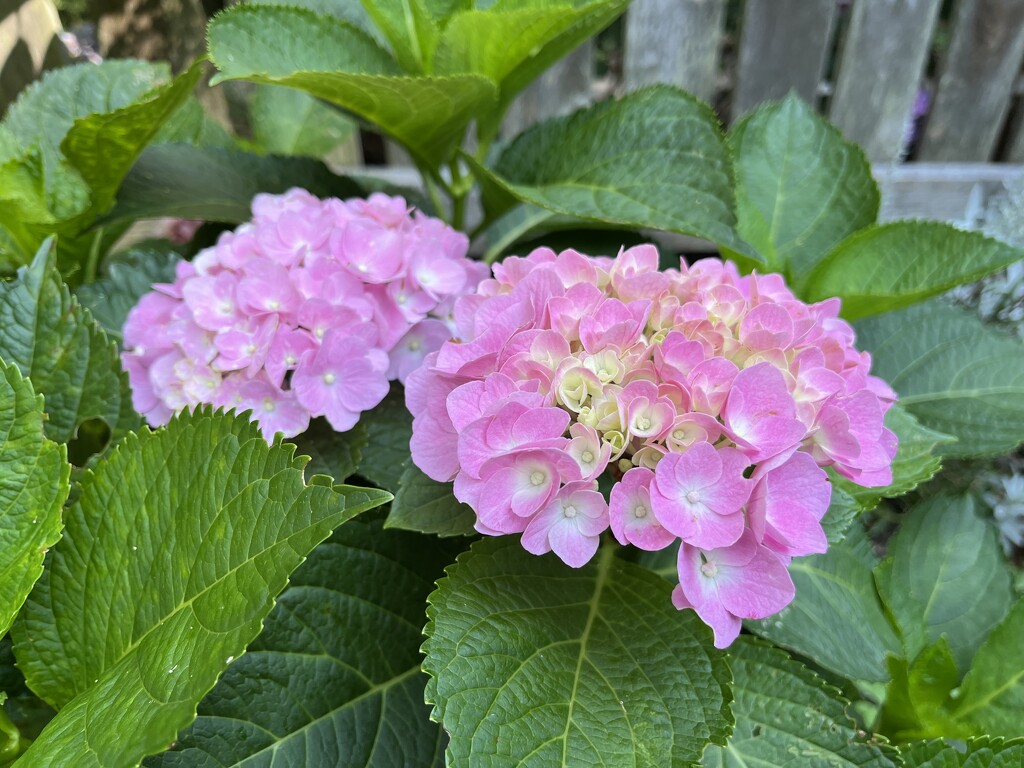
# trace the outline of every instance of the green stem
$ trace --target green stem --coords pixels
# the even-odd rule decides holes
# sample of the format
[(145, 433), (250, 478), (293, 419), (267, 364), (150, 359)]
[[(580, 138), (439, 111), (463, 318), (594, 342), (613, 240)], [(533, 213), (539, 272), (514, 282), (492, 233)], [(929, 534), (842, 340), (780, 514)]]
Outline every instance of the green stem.
[(425, 172), (421, 168), (421, 173), (424, 183), (424, 187), (438, 217), (445, 218), (445, 207), (440, 192), (441, 188), (438, 182), (432, 174)]
[(472, 185), (472, 178), (464, 175), (456, 157), (449, 165), (452, 180), (449, 188), (453, 203), (452, 226), (460, 231), (464, 229), (466, 200)]
[(93, 239), (88, 256), (83, 277), (83, 283), (90, 283), (95, 282), (97, 278), (100, 256), (100, 250), (103, 233), (103, 227), (99, 227)]
[(19, 729), (11, 722), (1, 705), (0, 708), (0, 738), (5, 737), (6, 744), (0, 744), (0, 764), (5, 765), (18, 756), (26, 746), (25, 742), (22, 738)]

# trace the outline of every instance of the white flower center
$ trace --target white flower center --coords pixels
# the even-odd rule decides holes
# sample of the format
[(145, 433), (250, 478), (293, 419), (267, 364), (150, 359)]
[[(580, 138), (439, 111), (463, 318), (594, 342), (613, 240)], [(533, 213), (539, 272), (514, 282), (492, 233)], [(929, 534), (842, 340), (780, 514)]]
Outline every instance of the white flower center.
[(644, 505), (640, 504), (635, 507), (634, 512), (634, 516), (638, 519), (642, 519), (646, 517), (648, 513), (648, 509)]
[(322, 378), (323, 382), (327, 385), (333, 385), (336, 379), (335, 375), (329, 372), (324, 374)]
[(578, 511), (575, 506), (571, 505), (567, 505), (563, 510), (565, 518), (571, 519), (577, 517)]
[(530, 480), (531, 484), (535, 486), (539, 486), (543, 484), (546, 478), (546, 476), (543, 472), (539, 471), (534, 471), (530, 476)]
[(700, 494), (696, 491), (691, 491), (686, 494), (686, 500), (692, 504), (697, 504), (700, 500)]
[(276, 409), (276, 405), (273, 400), (269, 398), (265, 398), (263, 401), (263, 407), (264, 411), (269, 413), (274, 411)]
[(672, 432), (672, 436), (674, 440), (682, 441), (685, 437), (685, 432), (681, 429), (677, 429)]
[(589, 450), (585, 450), (582, 454), (581, 458), (584, 463), (588, 464), (594, 462), (594, 456), (593, 452)]
[(414, 352), (419, 350), (422, 346), (422, 342), (418, 339), (414, 339), (409, 341), (408, 348), (409, 350)]
[(280, 302), (275, 299), (270, 299), (267, 303), (267, 307), (271, 310), (275, 311), (280, 308)]
[(711, 562), (704, 562), (700, 569), (703, 575), (709, 578), (714, 578), (717, 573), (717, 568), (715, 564)]
[(645, 431), (651, 429), (651, 420), (646, 417), (639, 417), (637, 420), (637, 426), (640, 430)]

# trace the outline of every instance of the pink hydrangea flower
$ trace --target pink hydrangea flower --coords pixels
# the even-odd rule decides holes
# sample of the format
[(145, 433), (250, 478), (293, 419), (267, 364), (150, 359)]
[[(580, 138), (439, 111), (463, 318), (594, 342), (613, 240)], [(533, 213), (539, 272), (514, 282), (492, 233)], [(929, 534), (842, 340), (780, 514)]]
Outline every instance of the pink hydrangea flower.
[(176, 411), (204, 403), (250, 411), (269, 441), (279, 432), (289, 438), (306, 430), (311, 417), (324, 416), (336, 430), (348, 430), (387, 394), (390, 379), (404, 382), (424, 359), (457, 334), (451, 314), (452, 302), (489, 274), (487, 266), (466, 259), (468, 239), (436, 219), (410, 211), (404, 199), (376, 194), (365, 200), (320, 199), (295, 188), (284, 195), (259, 195), (252, 201), (253, 220), (222, 236), (217, 244), (178, 266), (175, 283), (155, 286), (130, 313), (124, 328), (125, 351), (122, 358), (132, 386), (134, 406), (153, 425), (165, 424)]
[[(824, 551), (827, 544), (820, 522), (832, 497), (826, 466), (862, 485), (888, 485), (897, 442), (882, 420), (895, 395), (885, 383), (870, 375), (870, 356), (855, 350), (853, 329), (839, 317), (836, 299), (808, 306), (795, 298), (779, 275), (740, 276), (734, 266), (711, 258), (660, 273), (654, 246), (638, 246), (609, 259), (544, 249), (503, 261), (475, 292), (455, 300), (451, 312), (463, 341), (447, 340), (406, 378), (406, 399), (414, 418), (411, 448), (414, 462), (435, 481), (454, 481), (454, 494), (477, 512), (476, 530), (487, 535), (518, 534), (528, 552), (552, 552), (574, 568), (584, 565), (596, 551), (600, 534), (609, 527), (619, 543), (653, 551), (678, 543), (679, 586), (672, 597), (679, 608), (692, 609), (714, 629), (716, 644), (723, 648), (735, 638), (744, 619), (762, 618), (783, 609), (794, 596), (788, 569), (790, 558)], [(459, 282), (439, 270), (433, 280), (415, 277), (421, 291)], [(608, 503), (596, 489), (599, 475), (612, 483)], [(418, 349), (393, 353), (393, 366)]]

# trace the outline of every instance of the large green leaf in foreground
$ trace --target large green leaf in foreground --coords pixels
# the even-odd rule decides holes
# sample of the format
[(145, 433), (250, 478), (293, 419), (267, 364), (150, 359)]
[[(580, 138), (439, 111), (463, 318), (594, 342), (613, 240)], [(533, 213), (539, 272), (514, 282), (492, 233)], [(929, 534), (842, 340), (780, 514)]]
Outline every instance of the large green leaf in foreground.
[(126, 374), (122, 373), (116, 347), (64, 285), (57, 270), (53, 241), (49, 240), (43, 245), (30, 266), (19, 269), (16, 280), (0, 284), (0, 357), (17, 365), (45, 400), (47, 437), (59, 442), (66, 442), (73, 438), (82, 423), (96, 418), (105, 422), (116, 436), (138, 425), (139, 420), (130, 407), (130, 393)]
[(549, 120), (521, 134), (503, 153), (491, 172), (476, 166), (476, 170), (520, 199), (559, 213), (609, 224), (660, 229), (701, 237), (761, 260), (737, 235), (731, 163), (714, 115), (706, 105), (681, 90), (661, 84), (636, 91), (619, 100), (608, 100), (564, 118)]
[(738, 122), (730, 131), (729, 142), (735, 158), (738, 227), (741, 235), (765, 257), (769, 269), (783, 272), (794, 285), (842, 239), (877, 220), (879, 194), (862, 149), (843, 139), (839, 131), (798, 98), (792, 95), (780, 103), (767, 103)]
[(390, 498), (386, 492), (331, 485), (328, 477), (314, 476), (308, 485), (303, 482), (303, 462), (294, 458), (292, 445), (268, 445), (248, 420), (205, 411), (177, 417), (166, 429), (129, 436), (84, 479), (80, 498), (67, 514), (65, 534), (14, 627), (15, 653), (32, 690), (61, 710), (22, 759), (25, 767), (62, 765), (89, 766), (131, 765), (146, 755), (163, 750), (196, 715), (196, 705), (230, 663), (254, 639), (293, 569), (340, 523)]
[(677, 612), (670, 601), (671, 585), (655, 574), (616, 558), (612, 547), (602, 548), (589, 565), (574, 571), (550, 554), (540, 558), (528, 553), (510, 536), (480, 541), (452, 567), (429, 600), (425, 669), (431, 676), (425, 695), (451, 738), (447, 756), (449, 765), (528, 766), (626, 765), (660, 767), (697, 762), (707, 742), (724, 744), (730, 730), (728, 671), (723, 655), (711, 648), (711, 633), (692, 612)]
[(786, 765), (827, 766), (831, 768), (894, 768), (897, 764), (890, 756), (892, 751), (864, 741), (857, 733), (854, 723), (846, 713), (847, 702), (841, 698), (840, 693), (806, 667), (782, 651), (749, 637), (742, 637), (729, 648), (730, 664), (733, 674), (735, 729), (726, 747), (710, 746), (703, 756), (704, 768), (747, 768), (751, 766), (781, 766)]
[(317, 547), (293, 577), (268, 618), (263, 632), (200, 705), (196, 723), (178, 739), (175, 750), (147, 761), (148, 766), (167, 768), (202, 766), (307, 766), (411, 768), (443, 765), (443, 740), (440, 728), (429, 720), (429, 708), (422, 702), (426, 677), (420, 670), (424, 601), (444, 568), (459, 550), (429, 537), (382, 530), (379, 521), (355, 520), (339, 529), (330, 540)]
[(927, 427), (956, 437), (958, 442), (937, 447), (943, 455), (976, 456), (1009, 452), (1024, 439), (1024, 345), (1000, 331), (985, 325), (971, 313), (936, 300), (857, 322), (858, 346), (873, 354), (872, 373), (883, 378), (899, 393), (901, 405)]
[(42, 398), (35, 394), (29, 381), (22, 377), (17, 367), (0, 361), (0, 466), (3, 472), (0, 487), (0, 638), (5, 634), (42, 571), (44, 552), (59, 539), (62, 525), (61, 508), (68, 494), (70, 468), (65, 459), (65, 449), (45, 438), (43, 432)]

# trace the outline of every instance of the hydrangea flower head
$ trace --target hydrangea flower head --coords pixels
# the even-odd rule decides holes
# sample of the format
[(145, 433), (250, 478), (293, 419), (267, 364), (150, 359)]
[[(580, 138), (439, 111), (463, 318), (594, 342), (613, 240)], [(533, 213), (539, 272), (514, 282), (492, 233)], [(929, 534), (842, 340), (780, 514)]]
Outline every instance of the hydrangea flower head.
[(353, 427), (362, 412), (376, 406), (388, 392), (390, 379), (403, 381), (425, 357), (453, 336), (452, 301), (490, 273), (486, 266), (466, 258), (468, 239), (436, 219), (409, 210), (404, 198), (375, 194), (365, 200), (320, 199), (295, 188), (283, 195), (259, 195), (252, 201), (253, 220), (222, 236), (216, 245), (199, 253), (192, 262), (180, 262), (174, 283), (156, 285), (129, 314), (124, 329), (124, 365), (129, 374), (135, 407), (153, 425), (165, 424), (176, 411), (203, 403), (249, 411), (269, 441), (279, 431), (289, 438), (306, 430), (311, 417), (324, 416), (339, 432)]
[[(583, 566), (596, 552), (600, 535), (608, 528), (621, 544), (655, 551), (679, 542), (676, 607), (692, 609), (714, 629), (716, 646), (725, 647), (737, 637), (743, 619), (760, 619), (784, 609), (795, 593), (787, 568), (792, 557), (824, 552), (827, 544), (820, 522), (832, 496), (826, 467), (861, 485), (888, 485), (897, 441), (882, 421), (896, 394), (870, 371), (870, 356), (855, 350), (853, 329), (838, 317), (838, 300), (808, 305), (795, 298), (778, 275), (741, 276), (732, 265), (711, 258), (660, 273), (654, 246), (637, 246), (611, 259), (541, 249), (503, 261), (475, 292), (455, 301), (454, 316), (461, 341), (447, 340), (406, 381), (407, 403), (413, 414), (412, 460), (435, 481), (454, 481), (454, 494), (477, 512), (476, 530), (487, 535), (521, 534), (523, 547), (536, 555), (551, 551), (572, 567)], [(613, 481), (608, 501), (596, 489), (601, 474)]]

